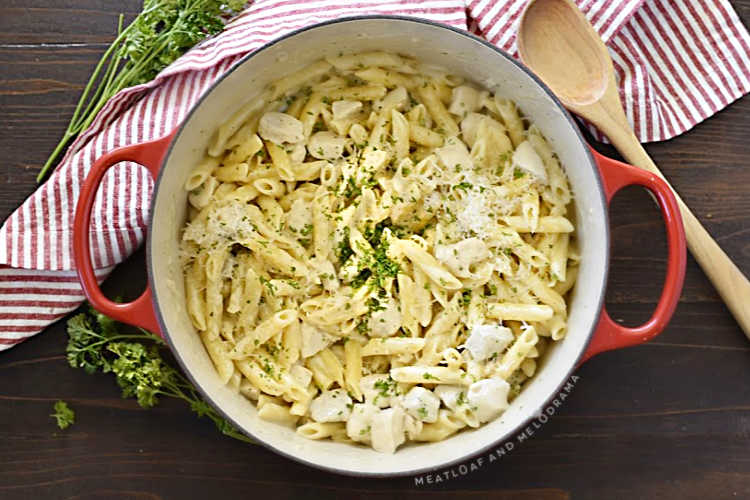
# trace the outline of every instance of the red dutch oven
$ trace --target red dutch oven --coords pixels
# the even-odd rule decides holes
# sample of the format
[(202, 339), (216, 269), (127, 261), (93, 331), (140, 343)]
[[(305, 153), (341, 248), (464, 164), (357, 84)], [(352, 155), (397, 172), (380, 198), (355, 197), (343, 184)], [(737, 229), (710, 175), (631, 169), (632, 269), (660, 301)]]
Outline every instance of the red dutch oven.
[[(344, 474), (382, 476), (415, 474), (454, 464), (492, 448), (510, 438), (542, 412), (579, 364), (600, 352), (644, 343), (665, 329), (677, 305), (685, 273), (686, 248), (684, 231), (676, 199), (663, 181), (651, 173), (602, 156), (587, 146), (574, 120), (548, 88), (537, 77), (503, 51), (463, 31), (419, 19), (390, 16), (367, 16), (337, 20), (296, 31), (248, 55), (206, 92), (178, 129), (160, 139), (117, 149), (96, 160), (81, 189), (75, 221), (74, 254), (80, 280), (87, 299), (98, 310), (119, 321), (147, 329), (164, 337), (183, 369), (206, 399), (239, 429), (274, 451), (312, 466)], [(187, 314), (179, 255), (179, 241), (186, 216), (187, 198), (183, 183), (205, 151), (214, 130), (243, 103), (259, 93), (268, 83), (327, 55), (337, 55), (342, 49), (348, 52), (383, 50), (404, 54), (440, 66), (514, 100), (526, 116), (540, 128), (560, 158), (570, 182), (575, 201), (576, 231), (581, 256), (578, 280), (569, 300), (568, 334), (547, 351), (534, 377), (500, 417), (477, 429), (465, 430), (441, 442), (409, 444), (387, 458), (371, 449), (343, 443), (308, 440), (287, 427), (261, 420), (252, 403), (221, 383)], [(94, 272), (89, 248), (91, 211), (97, 189), (107, 169), (121, 161), (133, 161), (146, 167), (155, 179), (146, 245), (149, 285), (140, 297), (129, 303), (114, 303), (101, 294)], [(668, 257), (666, 277), (661, 297), (651, 318), (641, 326), (630, 328), (615, 323), (603, 307), (610, 255), (608, 204), (617, 191), (628, 185), (641, 185), (651, 192), (659, 206), (666, 227)]]

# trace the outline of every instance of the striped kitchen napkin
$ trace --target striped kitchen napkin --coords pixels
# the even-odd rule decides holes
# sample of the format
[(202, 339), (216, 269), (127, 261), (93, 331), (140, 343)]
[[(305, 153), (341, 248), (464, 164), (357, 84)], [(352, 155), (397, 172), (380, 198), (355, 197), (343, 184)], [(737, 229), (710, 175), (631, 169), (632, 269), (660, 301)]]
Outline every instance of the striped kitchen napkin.
[[(120, 92), (101, 110), (93, 125), (78, 138), (53, 175), (7, 219), (0, 230), (0, 351), (21, 342), (77, 307), (84, 298), (74, 272), (71, 238), (73, 216), (80, 186), (95, 158), (117, 147), (158, 138), (174, 129), (205, 90), (243, 56), (275, 38), (297, 28), (344, 16), (371, 14), (396, 14), (425, 18), (470, 31), (514, 54), (517, 22), (527, 0), (440, 0), (424, 1), (394, 0), (312, 0), (256, 0), (218, 36), (206, 41), (165, 69), (155, 80)], [(750, 37), (727, 0), (576, 0), (610, 48), (628, 117), (641, 141), (665, 140), (683, 132), (750, 91)], [(96, 200), (92, 220), (92, 255), (99, 279), (106, 277), (114, 266), (133, 252), (144, 239), (152, 182), (145, 169), (135, 164), (125, 162), (108, 171)]]

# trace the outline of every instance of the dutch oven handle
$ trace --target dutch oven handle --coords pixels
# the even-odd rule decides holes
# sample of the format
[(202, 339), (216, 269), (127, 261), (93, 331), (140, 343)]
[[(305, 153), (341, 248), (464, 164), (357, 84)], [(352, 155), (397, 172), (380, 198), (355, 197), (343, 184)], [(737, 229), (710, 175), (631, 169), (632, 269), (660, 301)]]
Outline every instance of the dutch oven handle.
[(163, 337), (153, 307), (151, 290), (150, 286), (134, 301), (127, 303), (116, 303), (105, 297), (100, 288), (95, 275), (90, 249), (90, 222), (92, 209), (98, 188), (107, 170), (119, 162), (131, 161), (144, 166), (156, 178), (173, 135), (173, 133), (157, 140), (122, 147), (105, 154), (95, 162), (82, 185), (76, 209), (73, 232), (73, 245), (74, 259), (78, 275), (84, 294), (94, 308), (120, 322), (140, 327)]
[(668, 248), (667, 272), (662, 293), (656, 308), (650, 319), (639, 327), (625, 327), (613, 321), (604, 307), (602, 309), (598, 324), (581, 362), (585, 361), (597, 354), (605, 351), (639, 344), (647, 341), (659, 333), (666, 327), (676, 308), (681, 292), (685, 274), (686, 262), (686, 240), (683, 224), (676, 199), (668, 185), (657, 176), (649, 172), (603, 156), (592, 150), (600, 172), (608, 205), (617, 192), (624, 187), (631, 185), (641, 185), (653, 194), (660, 208), (665, 223)]

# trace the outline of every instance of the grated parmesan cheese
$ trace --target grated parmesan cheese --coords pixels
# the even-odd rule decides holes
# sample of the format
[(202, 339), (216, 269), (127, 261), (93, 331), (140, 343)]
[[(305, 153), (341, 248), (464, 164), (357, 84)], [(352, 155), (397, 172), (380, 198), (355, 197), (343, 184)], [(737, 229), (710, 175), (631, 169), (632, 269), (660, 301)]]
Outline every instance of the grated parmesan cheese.
[(247, 205), (237, 200), (231, 200), (226, 203), (215, 205), (205, 220), (195, 221), (187, 224), (183, 234), (183, 241), (193, 241), (200, 247), (206, 247), (222, 245), (230, 245), (243, 240), (255, 233), (255, 229), (245, 212)]
[(474, 188), (466, 191), (466, 195), (463, 199), (464, 206), (463, 210), (458, 213), (456, 221), (460, 230), (467, 234), (473, 233), (482, 238), (487, 237), (486, 227), (490, 227), (494, 222), (490, 214), (491, 210), (485, 193), (490, 192), (481, 193), (479, 188)]

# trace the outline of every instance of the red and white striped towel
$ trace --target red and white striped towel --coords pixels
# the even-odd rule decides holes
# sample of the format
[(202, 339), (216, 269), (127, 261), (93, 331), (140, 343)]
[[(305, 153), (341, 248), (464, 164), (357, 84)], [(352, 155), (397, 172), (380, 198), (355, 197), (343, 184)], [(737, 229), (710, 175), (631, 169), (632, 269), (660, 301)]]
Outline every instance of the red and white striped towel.
[[(71, 242), (72, 221), (80, 186), (94, 160), (113, 148), (161, 137), (176, 127), (204, 91), (245, 54), (294, 29), (343, 16), (370, 14), (397, 14), (426, 18), (473, 32), (514, 54), (517, 23), (527, 0), (441, 0), (421, 1), (399, 0), (313, 0), (256, 0), (218, 36), (206, 41), (163, 71), (154, 81), (122, 91), (105, 106), (90, 128), (78, 139), (50, 179), (10, 216), (0, 230), (0, 351), (26, 339), (75, 308), (83, 298), (75, 276)], [(681, 133), (750, 91), (750, 37), (727, 0), (576, 0), (611, 49), (628, 117), (642, 141), (664, 140)], [(93, 260), (101, 279), (138, 247), (144, 238), (152, 181), (143, 167), (125, 162), (108, 171), (96, 201), (91, 231)]]

